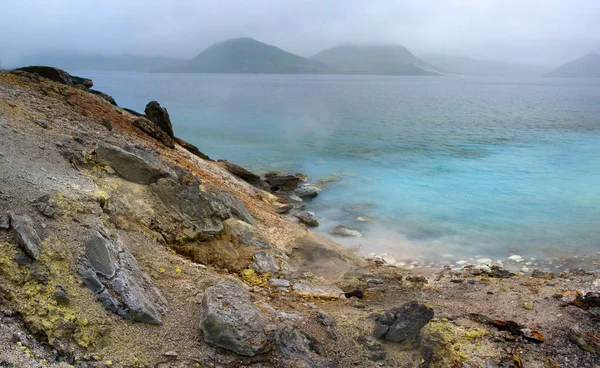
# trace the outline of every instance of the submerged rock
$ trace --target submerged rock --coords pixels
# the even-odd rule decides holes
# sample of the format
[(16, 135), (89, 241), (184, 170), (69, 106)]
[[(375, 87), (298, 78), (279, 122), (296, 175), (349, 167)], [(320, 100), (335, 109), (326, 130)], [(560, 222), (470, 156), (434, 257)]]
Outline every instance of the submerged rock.
[(319, 226), (319, 223), (315, 218), (313, 213), (309, 211), (304, 211), (294, 215), (300, 222), (310, 227), (315, 227)]
[(265, 332), (268, 322), (267, 318), (252, 302), (249, 294), (241, 283), (235, 279), (225, 278), (205, 290), (203, 298), (199, 324), (204, 336), (204, 341), (212, 345), (226, 349), (245, 356), (253, 356), (266, 351), (269, 346), (269, 339)]
[(10, 225), (15, 233), (18, 245), (22, 248), (25, 253), (35, 260), (39, 259), (41, 248), (41, 240), (36, 231), (32, 221), (27, 215), (16, 215), (12, 213), (10, 215)]
[(359, 231), (352, 229), (346, 227), (342, 225), (339, 225), (330, 231), (331, 236), (332, 235), (347, 237), (361, 237), (362, 235)]
[(144, 117), (138, 117), (133, 121), (133, 125), (140, 129), (148, 135), (162, 143), (166, 146), (170, 148), (174, 148), (175, 144), (173, 138), (168, 135), (162, 128), (155, 123), (149, 120)]
[(408, 347), (413, 347), (420, 337), (420, 330), (434, 317), (434, 310), (428, 307), (415, 301), (404, 304), (403, 306), (389, 310), (380, 315), (375, 318), (375, 328), (373, 333), (376, 338), (383, 339), (404, 344)]
[(294, 191), (294, 193), (300, 197), (314, 197), (318, 195), (321, 191), (322, 189), (314, 184), (302, 183)]
[(96, 294), (103, 305), (108, 309), (128, 319), (135, 321), (153, 324), (162, 324), (161, 314), (167, 313), (167, 303), (152, 281), (139, 267), (136, 260), (123, 246), (119, 238), (111, 239), (103, 232), (91, 230), (85, 243), (87, 260), (90, 266), (79, 271), (80, 276), (88, 288)]
[(99, 161), (109, 166), (113, 169), (122, 177), (126, 180), (140, 184), (149, 184), (154, 183), (159, 179), (170, 175), (165, 169), (159, 159), (156, 158), (152, 159), (148, 156), (142, 157), (139, 152), (133, 153), (112, 145), (103, 142), (99, 142), (95, 150), (97, 156)]

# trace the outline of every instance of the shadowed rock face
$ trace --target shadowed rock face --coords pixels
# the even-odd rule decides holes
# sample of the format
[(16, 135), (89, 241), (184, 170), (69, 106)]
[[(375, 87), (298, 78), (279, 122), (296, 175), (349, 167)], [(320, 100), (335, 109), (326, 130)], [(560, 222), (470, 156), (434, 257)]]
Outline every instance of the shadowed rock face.
[(146, 105), (145, 112), (146, 118), (154, 123), (162, 130), (172, 139), (174, 139), (174, 135), (172, 126), (169, 115), (166, 108), (161, 107), (159, 103), (155, 101), (151, 101)]
[(152, 281), (139, 267), (136, 260), (123, 246), (118, 238), (110, 239), (106, 231), (91, 230), (85, 243), (87, 259), (89, 263), (89, 267), (81, 269), (79, 273), (86, 286), (97, 295), (102, 304), (109, 310), (125, 318), (135, 321), (153, 324), (162, 324), (161, 314), (167, 313), (167, 303)]
[(154, 183), (161, 178), (169, 175), (159, 159), (153, 159), (147, 155), (143, 158), (140, 152), (129, 152), (121, 148), (101, 142), (99, 142), (95, 151), (99, 161), (108, 165), (114, 169), (118, 174), (126, 180), (140, 184), (149, 184)]
[(415, 301), (405, 304), (400, 307), (391, 309), (376, 317), (375, 321), (376, 325), (374, 331), (374, 337), (382, 339), (407, 344), (407, 347), (412, 347), (416, 341), (420, 338), (420, 330), (434, 317), (434, 311), (426, 306)]
[(155, 123), (143, 117), (138, 117), (133, 121), (133, 125), (135, 126), (150, 136), (159, 141), (169, 148), (173, 148), (175, 147), (173, 138), (171, 137)]
[(264, 314), (257, 308), (251, 300), (249, 294), (240, 282), (233, 279), (227, 278), (220, 281), (215, 285), (205, 290), (200, 318), (200, 327), (203, 332), (205, 342), (234, 352), (241, 355), (253, 356), (267, 350), (269, 341), (265, 331), (268, 321)]

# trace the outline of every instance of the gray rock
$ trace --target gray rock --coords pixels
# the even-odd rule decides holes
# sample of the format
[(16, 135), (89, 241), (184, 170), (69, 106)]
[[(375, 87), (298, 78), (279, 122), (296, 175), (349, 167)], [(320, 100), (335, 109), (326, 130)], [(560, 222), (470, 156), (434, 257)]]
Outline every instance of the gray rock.
[(299, 178), (293, 175), (273, 175), (266, 178), (265, 181), (271, 186), (272, 190), (277, 191), (291, 191), (295, 190), (298, 186), (300, 182)]
[(254, 270), (259, 273), (265, 274), (266, 273), (270, 273), (274, 275), (279, 272), (279, 262), (271, 255), (264, 251), (259, 251), (261, 252), (254, 253), (253, 258), (254, 262), (249, 266)]
[(378, 278), (370, 278), (365, 281), (368, 283), (375, 284), (380, 285), (378, 284), (383, 284), (383, 280)]
[(132, 124), (153, 138), (159, 141), (169, 148), (175, 148), (175, 140), (171, 137), (156, 124), (149, 120), (144, 117), (137, 117)]
[(232, 163), (226, 160), (220, 160), (217, 162), (221, 163), (226, 170), (248, 182), (253, 183), (260, 180), (260, 176), (238, 165)]
[(286, 288), (290, 286), (291, 286), (291, 282), (285, 279), (271, 278), (270, 277), (269, 282), (270, 284), (276, 287)]
[(288, 212), (295, 207), (293, 205), (288, 203), (284, 204), (278, 203), (274, 203), (273, 206), (276, 212), (280, 214), (284, 214)]
[(315, 197), (320, 193), (322, 189), (314, 184), (302, 183), (294, 191), (295, 194), (302, 198), (303, 197)]
[(323, 348), (322, 344), (312, 337), (291, 324), (285, 324), (278, 332), (276, 340), (277, 348), (279, 354), (286, 362), (286, 366), (291, 366), (298, 367), (297, 363), (302, 362), (304, 367), (320, 367), (331, 366), (319, 357), (314, 354), (323, 354)]
[(55, 218), (59, 212), (59, 208), (57, 203), (55, 199), (49, 194), (45, 194), (39, 198), (34, 201), (34, 204), (39, 211), (45, 216), (51, 218)]
[(0, 229), (9, 229), (10, 227), (10, 216), (7, 214), (5, 214), (0, 216)]
[(225, 221), (224, 224), (226, 232), (231, 238), (240, 244), (258, 248), (262, 249), (269, 248), (267, 241), (263, 238), (258, 229), (242, 221), (232, 218)]
[(339, 225), (330, 231), (330, 234), (338, 236), (349, 237), (361, 237), (362, 235), (359, 231), (352, 229), (350, 229), (342, 225)]
[(30, 218), (25, 215), (16, 215), (12, 213), (10, 215), (10, 224), (15, 233), (18, 245), (22, 248), (25, 253), (35, 260), (39, 259), (41, 248), (41, 240), (36, 231)]
[(316, 320), (321, 324), (326, 327), (331, 336), (333, 340), (337, 340), (336, 325), (336, 323), (334, 319), (330, 316), (320, 311), (317, 314)]
[(223, 190), (210, 191), (225, 204), (229, 209), (234, 216), (243, 221), (253, 226), (259, 226), (255, 220), (249, 212), (243, 201), (235, 196), (230, 192)]
[(167, 303), (152, 281), (139, 267), (135, 259), (123, 246), (118, 237), (112, 240), (108, 237), (108, 233), (104, 231), (91, 230), (86, 243), (86, 254), (90, 267), (79, 271), (80, 276), (88, 288), (98, 295), (100, 302), (109, 310), (134, 321), (156, 324), (162, 324), (161, 314), (168, 312)]
[(319, 226), (319, 223), (315, 218), (313, 213), (309, 211), (304, 211), (294, 215), (300, 222), (310, 227), (315, 227)]
[(161, 107), (157, 101), (151, 101), (146, 105), (145, 112), (146, 118), (154, 123), (172, 139), (174, 139), (174, 135), (172, 126), (169, 115), (166, 108)]
[(216, 285), (206, 289), (203, 298), (199, 325), (203, 332), (205, 342), (234, 352), (240, 355), (253, 356), (266, 351), (269, 346), (269, 339), (265, 332), (268, 322), (267, 318), (263, 314), (252, 302), (249, 294), (240, 282), (230, 278), (220, 280)]
[(374, 336), (377, 338), (402, 343), (409, 348), (413, 347), (420, 337), (420, 330), (434, 317), (434, 310), (428, 307), (415, 301), (404, 304), (403, 306), (389, 310), (375, 317), (375, 323)]
[(68, 295), (62, 286), (57, 285), (55, 288), (54, 297), (58, 304), (61, 305), (67, 305), (70, 303), (70, 299)]
[(170, 175), (158, 160), (149, 160), (137, 154), (130, 152), (118, 147), (101, 142), (99, 142), (95, 151), (97, 156), (100, 161), (114, 169), (120, 176), (129, 181), (141, 184), (150, 184), (155, 183), (159, 179)]
[(179, 217), (185, 221), (187, 227), (183, 233), (189, 240), (202, 240), (211, 238), (220, 234), (224, 228), (223, 221), (231, 217), (231, 213), (226, 205), (218, 198), (212, 194), (201, 191), (197, 186), (182, 186), (177, 182), (170, 178), (162, 178), (150, 186), (153, 191), (166, 207), (175, 212)]

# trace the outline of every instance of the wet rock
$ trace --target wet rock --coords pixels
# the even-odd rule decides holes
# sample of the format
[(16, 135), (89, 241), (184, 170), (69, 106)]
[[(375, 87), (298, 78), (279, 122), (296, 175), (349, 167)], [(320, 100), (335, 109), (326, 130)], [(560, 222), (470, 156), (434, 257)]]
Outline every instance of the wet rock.
[(185, 221), (186, 228), (182, 230), (185, 237), (190, 240), (199, 240), (211, 238), (221, 233), (224, 228), (223, 221), (231, 217), (231, 213), (225, 204), (218, 198), (212, 194), (201, 191), (198, 187), (192, 186), (190, 187), (181, 185), (177, 182), (170, 178), (161, 178), (156, 183), (149, 185), (152, 190), (167, 208), (169, 208)]
[(234, 352), (240, 355), (253, 356), (268, 350), (269, 339), (265, 332), (268, 321), (261, 311), (253, 304), (248, 293), (240, 282), (230, 278), (220, 280), (216, 285), (206, 289), (202, 300), (202, 308), (200, 316), (200, 327), (203, 332), (205, 342)]
[(315, 227), (319, 226), (319, 223), (315, 218), (313, 213), (309, 211), (304, 211), (294, 215), (300, 222), (310, 227)]
[(55, 218), (59, 212), (59, 208), (57, 203), (55, 199), (49, 194), (45, 194), (33, 202), (36, 208), (45, 216), (51, 218)]
[(291, 366), (298, 367), (299, 362), (303, 363), (302, 367), (322, 367), (329, 366), (326, 361), (322, 360), (318, 355), (323, 354), (323, 349), (322, 344), (312, 337), (299, 329), (295, 326), (290, 324), (286, 324), (278, 331), (276, 341), (277, 349), (279, 354), (286, 362), (285, 366)]
[(270, 247), (266, 241), (262, 236), (257, 228), (246, 223), (240, 220), (230, 218), (224, 222), (225, 231), (236, 241), (241, 244), (253, 247), (264, 249)]
[(139, 152), (130, 152), (118, 147), (101, 142), (99, 142), (95, 150), (98, 160), (114, 169), (118, 174), (126, 180), (140, 184), (149, 184), (154, 183), (159, 179), (170, 175), (165, 169), (160, 161), (156, 158), (152, 159), (148, 156), (143, 158)]
[(336, 322), (335, 321), (332, 317), (324, 313), (319, 311), (320, 312), (317, 312), (316, 320), (321, 324), (326, 327), (329, 333), (333, 340), (337, 340), (336, 326)]
[(299, 187), (298, 186), (300, 182), (299, 178), (293, 175), (274, 175), (266, 178), (265, 180), (271, 187), (273, 191), (292, 191)]
[(413, 347), (420, 337), (420, 330), (433, 318), (434, 314), (433, 309), (414, 301), (404, 304), (403, 306), (389, 310), (380, 315), (376, 316), (375, 321), (374, 337), (404, 344), (407, 347)]
[(209, 191), (224, 203), (228, 207), (232, 214), (232, 215), (245, 222), (253, 226), (258, 226), (257, 222), (249, 212), (244, 202), (230, 192), (223, 190), (213, 190)]
[(38, 74), (40, 76), (66, 85), (73, 86), (81, 85), (87, 88), (91, 88), (93, 84), (92, 80), (84, 78), (73, 76), (63, 70), (57, 68), (45, 66), (29, 66), (16, 69), (16, 70), (21, 71)]
[(315, 197), (320, 193), (322, 189), (314, 184), (302, 183), (297, 187), (294, 191), (295, 194), (302, 198), (307, 197)]
[(250, 264), (250, 268), (254, 269), (255, 271), (263, 274), (270, 273), (274, 275), (279, 272), (279, 262), (271, 255), (264, 251), (259, 251), (261, 252), (254, 253), (253, 258), (254, 262)]
[(348, 228), (342, 225), (339, 225), (330, 231), (331, 236), (332, 235), (347, 237), (361, 237), (362, 235), (359, 231), (351, 229)]
[(96, 294), (103, 305), (109, 310), (134, 321), (155, 324), (162, 324), (162, 314), (167, 312), (167, 303), (152, 281), (139, 267), (136, 260), (124, 247), (119, 238), (110, 239), (106, 231), (91, 230), (86, 241), (86, 256), (89, 264), (88, 268), (82, 269), (79, 273), (87, 287)]
[(105, 100), (111, 104), (115, 106), (118, 106), (116, 102), (113, 97), (100, 91), (92, 89), (89, 89), (89, 92), (100, 97), (101, 98)]
[(0, 229), (9, 229), (10, 227), (10, 217), (8, 214), (4, 214), (0, 216)]
[(35, 260), (39, 259), (41, 247), (41, 240), (36, 231), (32, 221), (27, 215), (16, 215), (12, 213), (10, 214), (10, 224), (15, 233), (18, 245), (20, 246), (25, 253)]
[(57, 285), (55, 288), (54, 297), (58, 304), (61, 305), (67, 305), (70, 303), (70, 299), (68, 295), (62, 286)]
[(144, 117), (137, 117), (132, 124), (141, 130), (148, 135), (162, 143), (166, 146), (170, 148), (174, 148), (175, 146), (174, 139), (171, 137), (156, 124), (149, 120)]
[(147, 104), (145, 108), (145, 112), (146, 118), (155, 124), (163, 131), (173, 140), (174, 136), (173, 130), (169, 115), (166, 108), (161, 107), (157, 101), (152, 101)]
[(188, 151), (198, 157), (202, 159), (212, 161), (209, 156), (208, 156), (203, 153), (194, 145), (180, 138), (176, 137), (174, 139), (175, 142)]

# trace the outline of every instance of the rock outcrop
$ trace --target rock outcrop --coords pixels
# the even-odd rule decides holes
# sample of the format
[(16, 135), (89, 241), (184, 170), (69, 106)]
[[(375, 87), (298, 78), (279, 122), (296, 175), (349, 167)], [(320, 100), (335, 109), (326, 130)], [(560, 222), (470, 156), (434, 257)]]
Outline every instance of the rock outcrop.
[(18, 215), (11, 213), (10, 216), (10, 226), (14, 231), (18, 245), (22, 248), (25, 253), (35, 260), (39, 259), (41, 247), (41, 240), (37, 233), (32, 220), (27, 215)]
[(198, 157), (202, 159), (212, 161), (209, 156), (208, 156), (200, 151), (196, 146), (180, 138), (176, 137), (174, 137), (175, 142), (188, 151)]
[(109, 234), (105, 229), (99, 231), (91, 230), (85, 243), (88, 266), (80, 270), (80, 276), (91, 291), (98, 295), (99, 299), (107, 309), (116, 313), (125, 318), (135, 321), (153, 324), (162, 324), (161, 314), (168, 312), (167, 303), (152, 281), (139, 267), (134, 257), (126, 250), (118, 237), (111, 239)]
[(319, 226), (319, 224), (318, 220), (314, 217), (314, 213), (313, 213), (309, 211), (304, 211), (294, 215), (299, 221), (307, 226), (311, 227), (315, 227)]
[(129, 181), (141, 184), (149, 184), (154, 183), (159, 179), (170, 175), (162, 164), (159, 159), (146, 155), (142, 158), (143, 153), (139, 150), (132, 152), (127, 151), (121, 148), (103, 142), (99, 142), (95, 150), (96, 155), (99, 161), (109, 166), (117, 172), (120, 176)]
[(265, 352), (269, 347), (269, 337), (265, 332), (268, 322), (267, 318), (252, 302), (249, 294), (240, 282), (230, 278), (224, 278), (211, 287), (205, 290), (203, 298), (199, 324), (203, 334), (205, 342), (234, 352), (240, 355), (253, 356)]
[(299, 182), (300, 184), (300, 180), (297, 176), (291, 175), (270, 175), (264, 180), (271, 186), (272, 190), (277, 191), (292, 191), (298, 188)]
[(163, 131), (173, 140), (174, 136), (172, 124), (168, 113), (166, 108), (160, 106), (160, 104), (156, 101), (150, 101), (146, 106), (145, 110), (145, 114), (146, 118), (155, 124)]
[(61, 69), (52, 67), (44, 66), (29, 66), (25, 67), (19, 68), (15, 70), (38, 74), (39, 76), (64, 84), (71, 86), (76, 86), (80, 85), (90, 89), (93, 85), (92, 80), (84, 78), (73, 76)]
[(149, 120), (144, 117), (140, 116), (133, 121), (133, 125), (141, 130), (148, 135), (164, 144), (166, 146), (170, 148), (174, 148), (175, 146), (173, 138), (171, 137), (155, 123)]
[(433, 309), (414, 301), (404, 304), (403, 306), (389, 310), (380, 315), (375, 318), (375, 328), (373, 334), (377, 338), (400, 343), (407, 347), (413, 347), (420, 337), (420, 330), (433, 318), (434, 314)]

